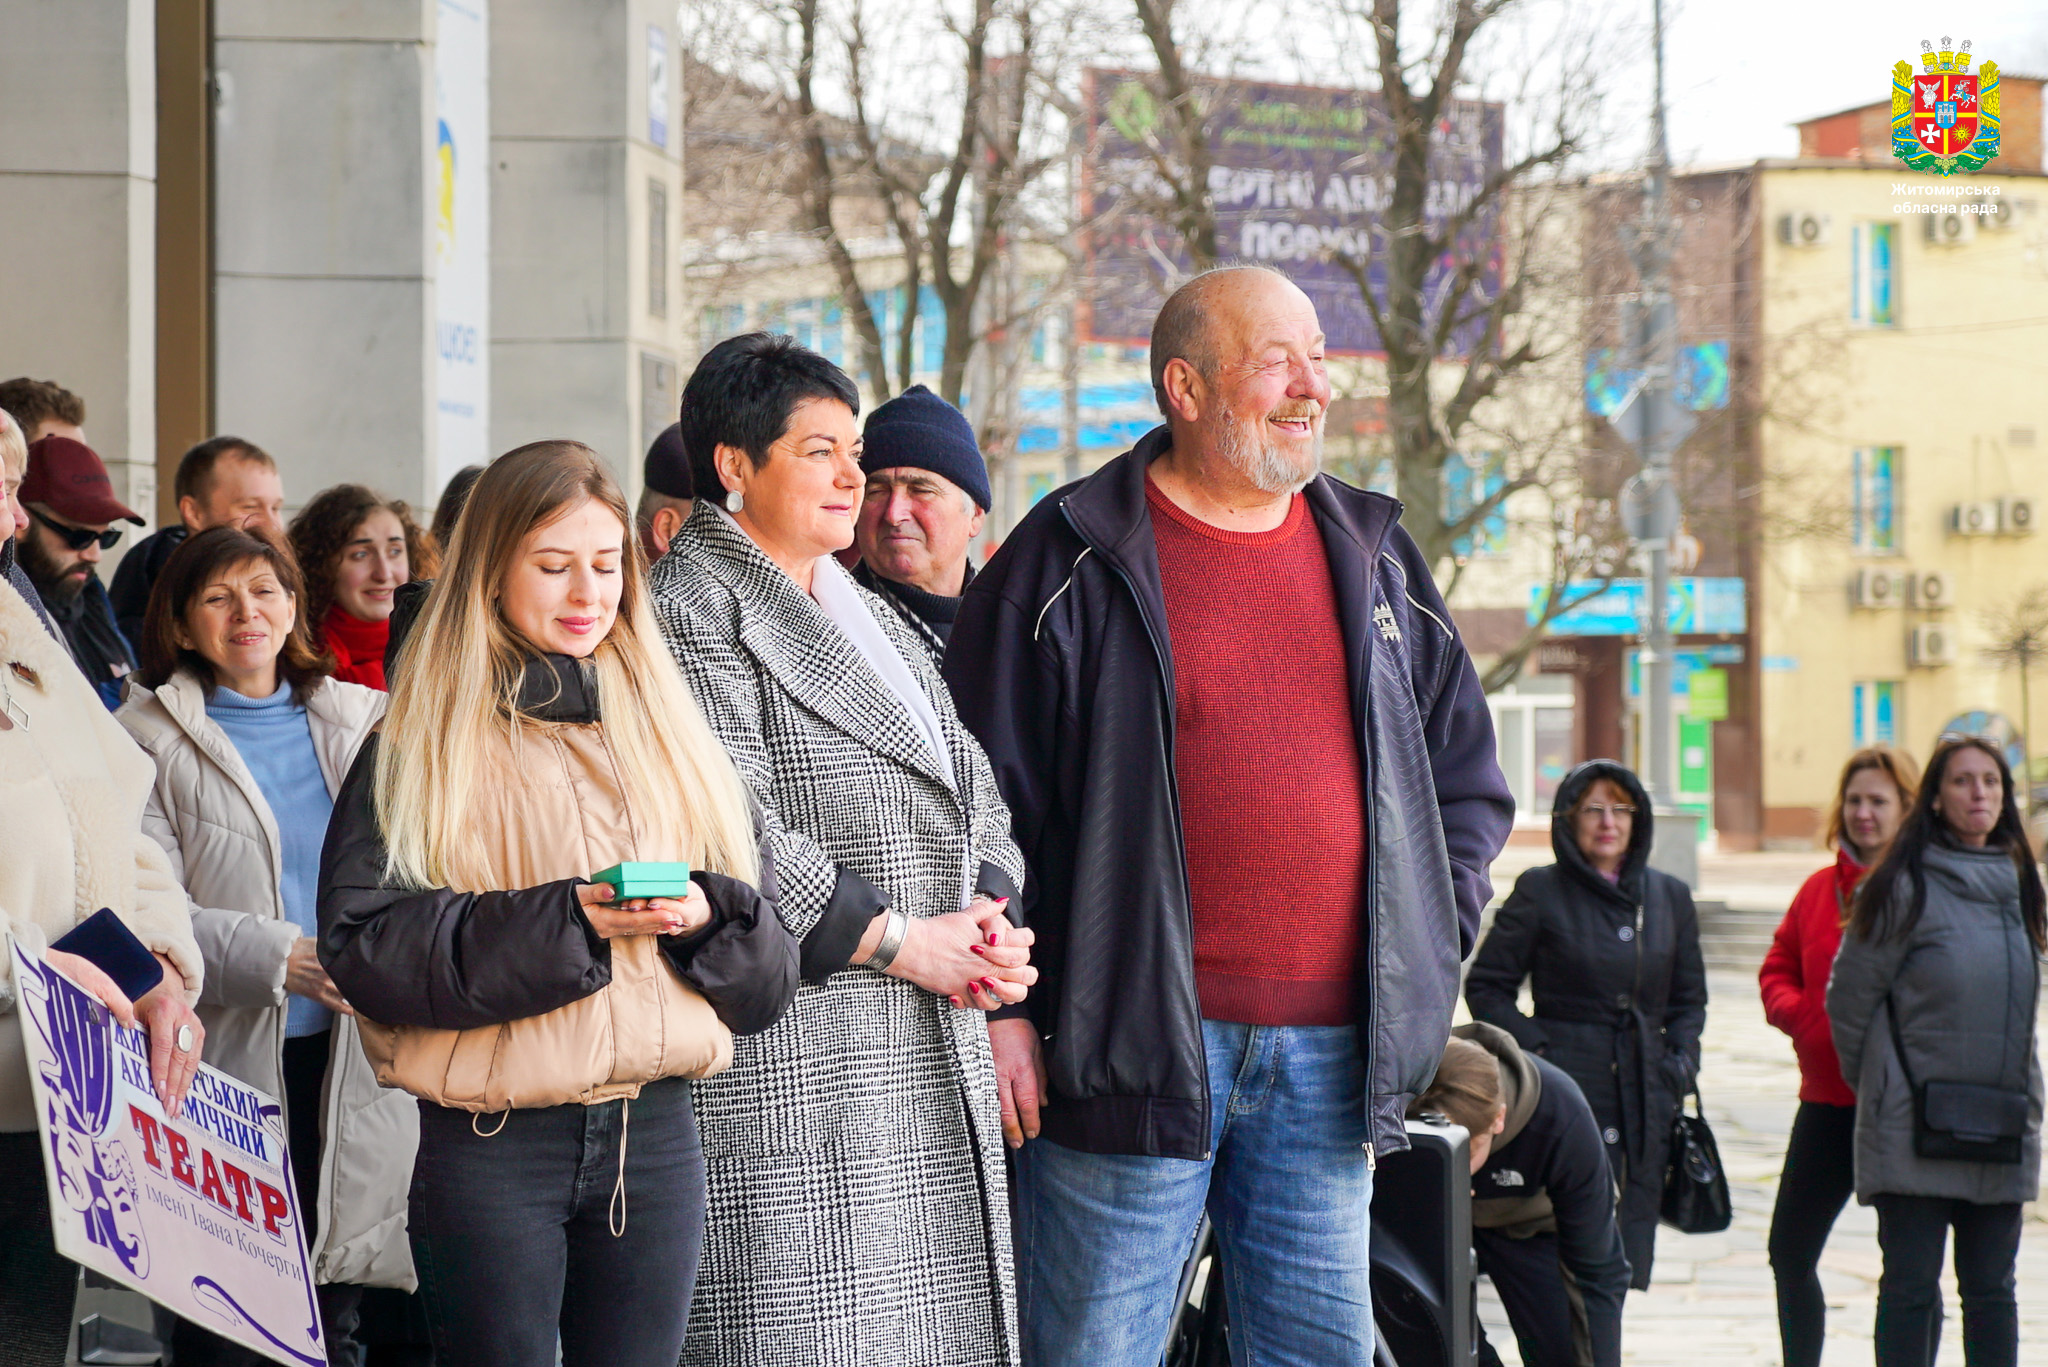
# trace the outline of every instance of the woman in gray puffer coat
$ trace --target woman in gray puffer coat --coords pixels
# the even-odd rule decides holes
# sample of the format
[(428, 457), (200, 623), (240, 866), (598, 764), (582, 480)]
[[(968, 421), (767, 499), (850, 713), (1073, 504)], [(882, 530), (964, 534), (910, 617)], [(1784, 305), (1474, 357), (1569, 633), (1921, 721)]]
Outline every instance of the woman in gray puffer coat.
[[(1943, 1318), (1938, 1280), (1952, 1227), (1968, 1367), (2010, 1367), (2017, 1362), (2018, 1332), (2015, 1269), (2024, 1203), (2038, 1194), (2044, 1087), (2034, 1041), (2042, 951), (2048, 944), (2043, 885), (2015, 804), (2011, 776), (1999, 751), (1978, 738), (1945, 741), (1932, 756), (1916, 802), (1889, 851), (1858, 894), (1827, 992), (1827, 1006), (1844, 1076), (1856, 1091), (1855, 1184), (1859, 1202), (1877, 1207), (1883, 1260), (1875, 1332), (1878, 1367), (1932, 1364)], [(2010, 1124), (1981, 1114), (1968, 1123), (1990, 1135), (2017, 1130), (2012, 1156), (1934, 1157), (1923, 1152), (1942, 1137), (1923, 1122), (1944, 1118), (1916, 1098), (1942, 1083), (1972, 1084), (2010, 1094)]]

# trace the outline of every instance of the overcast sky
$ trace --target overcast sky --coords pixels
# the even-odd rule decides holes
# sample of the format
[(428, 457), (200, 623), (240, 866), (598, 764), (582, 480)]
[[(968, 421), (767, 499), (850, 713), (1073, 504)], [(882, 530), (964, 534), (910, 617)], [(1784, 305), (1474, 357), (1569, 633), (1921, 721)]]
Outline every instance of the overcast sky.
[[(1718, 163), (1797, 154), (1796, 121), (1889, 97), (1890, 68), (1903, 58), (1919, 69), (1920, 40), (1971, 40), (1973, 68), (1990, 58), (2005, 72), (2048, 76), (2048, 5), (2041, 0), (1975, 0), (1964, 6), (1894, 0), (1666, 0), (1667, 93), (1673, 158), (1681, 164)], [(1610, 110), (1637, 143), (1647, 138), (1648, 62), (1638, 58), (1619, 79)], [(1619, 26), (1646, 24), (1652, 0), (1594, 0)]]

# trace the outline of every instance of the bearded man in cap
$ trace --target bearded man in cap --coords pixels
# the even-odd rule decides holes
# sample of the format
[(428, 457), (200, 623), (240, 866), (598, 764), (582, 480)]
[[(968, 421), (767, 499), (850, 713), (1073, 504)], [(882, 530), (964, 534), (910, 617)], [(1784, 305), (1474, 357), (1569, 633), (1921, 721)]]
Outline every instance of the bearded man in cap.
[(861, 558), (854, 578), (884, 599), (918, 635), (937, 663), (942, 659), (967, 584), (974, 578), (968, 549), (982, 530), (991, 499), (988, 473), (972, 428), (964, 414), (920, 384), (873, 410), (865, 425), (861, 467), (866, 476), (864, 500), (856, 521), (855, 544)]
[(105, 464), (89, 446), (68, 436), (47, 435), (29, 445), (28, 472), (17, 494), (31, 525), (19, 539), (19, 559), (78, 665), (111, 711), (120, 705), (122, 680), (136, 665), (132, 647), (119, 629), (109, 595), (94, 571), (104, 551), (116, 544), (123, 530), (112, 525), (124, 520), (140, 526), (146, 521), (116, 498)]

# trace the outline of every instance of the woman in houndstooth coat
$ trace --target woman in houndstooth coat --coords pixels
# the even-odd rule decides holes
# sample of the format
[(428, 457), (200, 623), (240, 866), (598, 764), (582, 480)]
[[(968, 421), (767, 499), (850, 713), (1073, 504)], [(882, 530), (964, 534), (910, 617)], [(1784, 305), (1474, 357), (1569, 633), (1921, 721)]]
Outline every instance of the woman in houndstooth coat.
[[(804, 987), (778, 1026), (738, 1042), (732, 1067), (695, 1090), (709, 1176), (707, 1239), (681, 1362), (692, 1367), (829, 1363), (839, 1367), (1013, 1367), (1019, 1360), (1002, 1132), (984, 1012), (1021, 999), (1036, 971), (1028, 965), (1029, 934), (1003, 917), (1024, 872), (987, 759), (958, 719), (929, 657), (884, 604), (856, 586), (829, 553), (850, 543), (860, 497), (858, 391), (834, 365), (782, 338), (733, 338), (708, 354), (684, 393), (684, 442), (701, 461), (698, 505), (652, 573), (652, 603), (686, 679), (766, 813), (784, 920), (801, 941)], [(720, 505), (702, 493), (732, 490)]]

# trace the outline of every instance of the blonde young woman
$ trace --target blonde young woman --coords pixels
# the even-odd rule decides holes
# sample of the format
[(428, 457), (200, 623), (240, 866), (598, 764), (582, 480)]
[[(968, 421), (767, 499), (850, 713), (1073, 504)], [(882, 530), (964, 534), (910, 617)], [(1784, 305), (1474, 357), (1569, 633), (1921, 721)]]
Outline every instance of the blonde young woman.
[[(672, 1367), (681, 1346), (704, 1232), (705, 1175), (688, 1080), (720, 1071), (732, 1057), (732, 1036), (771, 1026), (796, 992), (797, 948), (776, 914), (747, 793), (660, 644), (624, 499), (594, 452), (574, 442), (541, 442), (505, 454), (480, 476), (403, 659), (405, 684), (341, 790), (322, 863), (320, 959), (351, 1006), (380, 1080), (420, 1097), (421, 1134), (410, 1199), (410, 1238), (440, 1362), (545, 1367), (560, 1358), (567, 1366)], [(695, 869), (689, 896), (614, 903), (614, 888), (587, 878), (621, 861), (678, 861)]]

